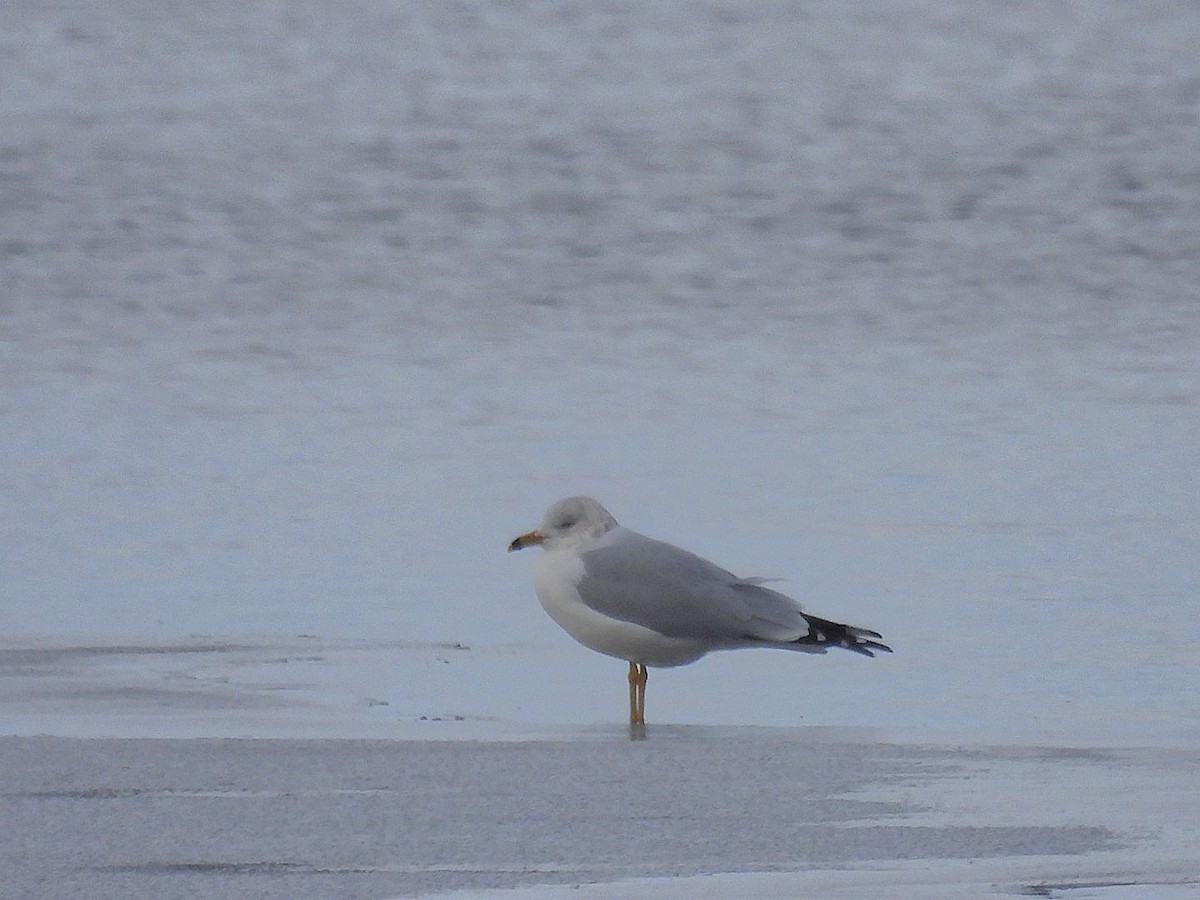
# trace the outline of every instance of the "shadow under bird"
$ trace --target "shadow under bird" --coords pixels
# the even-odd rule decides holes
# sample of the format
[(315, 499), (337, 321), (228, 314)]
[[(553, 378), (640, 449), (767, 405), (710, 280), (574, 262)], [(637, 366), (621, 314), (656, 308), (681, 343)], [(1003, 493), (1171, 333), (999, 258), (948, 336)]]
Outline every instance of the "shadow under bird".
[(594, 499), (577, 496), (558, 501), (548, 509), (539, 527), (512, 540), (509, 551), (539, 544), (545, 552), (535, 562), (535, 588), (543, 608), (568, 634), (592, 650), (629, 661), (630, 726), (644, 726), (645, 690), (649, 666), (668, 667), (691, 663), (710, 651), (751, 647), (768, 647), (823, 654), (829, 647), (841, 647), (869, 657), (876, 651), (892, 652), (877, 632), (811, 616), (791, 597), (763, 586), (763, 579), (739, 577), (690, 552), (623, 527)]

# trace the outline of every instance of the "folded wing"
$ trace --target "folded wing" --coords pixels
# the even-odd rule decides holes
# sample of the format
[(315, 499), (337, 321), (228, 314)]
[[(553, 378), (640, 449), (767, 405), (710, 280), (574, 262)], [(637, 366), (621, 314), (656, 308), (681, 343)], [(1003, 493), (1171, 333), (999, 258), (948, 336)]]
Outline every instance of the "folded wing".
[(584, 575), (577, 586), (582, 600), (589, 607), (612, 618), (637, 624), (669, 637), (710, 642), (715, 646), (734, 646), (754, 641), (789, 642), (803, 639), (810, 629), (798, 603), (785, 595), (762, 586), (758, 579), (743, 579), (687, 551), (622, 528), (611, 539), (583, 554)]

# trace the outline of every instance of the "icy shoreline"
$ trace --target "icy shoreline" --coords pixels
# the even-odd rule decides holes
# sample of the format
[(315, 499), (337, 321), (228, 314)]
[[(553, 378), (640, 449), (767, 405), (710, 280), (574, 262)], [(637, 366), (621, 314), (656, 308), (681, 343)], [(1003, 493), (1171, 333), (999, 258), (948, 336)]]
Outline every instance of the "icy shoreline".
[[(92, 738), (227, 738), (439, 740), (574, 740), (584, 733), (608, 734), (625, 719), (623, 669), (613, 661), (584, 651), (564, 638), (545, 644), (480, 644), (301, 637), (194, 638), (167, 642), (31, 641), (0, 647), (0, 735)], [(1198, 746), (1197, 725), (1186, 709), (1171, 718), (1156, 710), (1128, 708), (1116, 715), (1102, 691), (1080, 692), (1061, 705), (1043, 711), (1009, 690), (996, 692), (986, 717), (968, 714), (959, 684), (933, 695), (921, 691), (926, 682), (917, 680), (902, 705), (883, 705), (875, 700), (879, 685), (903, 695), (906, 660), (798, 659), (788, 654), (767, 652), (717, 654), (689, 667), (654, 671), (649, 718), (653, 727), (801, 729), (807, 734), (940, 746), (1023, 746), (1115, 748)], [(753, 705), (744, 698), (761, 696), (765, 683), (780, 689)]]
[[(186, 641), (168, 644), (31, 645), (0, 650), (0, 828), (20, 838), (5, 849), (0, 872), (16, 897), (25, 884), (64, 895), (86, 882), (90, 897), (207, 897), (216, 892), (279, 898), (448, 896), (553, 900), (560, 898), (853, 897), (878, 894), (931, 899), (993, 895), (1186, 899), (1200, 890), (1193, 849), (1200, 826), (1195, 783), (1196, 743), (1158, 732), (1120, 747), (1121, 728), (1099, 729), (1100, 743), (1063, 727), (1052, 740), (975, 721), (926, 729), (894, 725), (781, 727), (654, 722), (637, 742), (620, 721), (602, 722), (607, 680), (593, 685), (572, 668), (582, 654), (560, 660), (543, 648), (306, 639), (268, 642)], [(537, 675), (546, 665), (592, 693), (581, 699)], [(669, 719), (677, 697), (667, 681), (658, 711)]]
[[(0, 866), (12, 897), (37, 885), (43, 896), (64, 895), (86, 882), (90, 898), (234, 895), (288, 898), (422, 896), (446, 891), (493, 897), (685, 897), (848, 896), (890, 883), (905, 898), (984, 895), (1184, 897), (1200, 883), (1193, 852), (1199, 822), (1194, 801), (1194, 751), (1165, 749), (946, 748), (896, 745), (797, 730), (672, 727), (659, 728), (647, 741), (631, 742), (617, 729), (543, 741), (163, 740), (0, 738), (0, 779), (6, 844)], [(1126, 893), (1076, 893), (1085, 886)], [(1148, 884), (1155, 894), (1127, 893)]]

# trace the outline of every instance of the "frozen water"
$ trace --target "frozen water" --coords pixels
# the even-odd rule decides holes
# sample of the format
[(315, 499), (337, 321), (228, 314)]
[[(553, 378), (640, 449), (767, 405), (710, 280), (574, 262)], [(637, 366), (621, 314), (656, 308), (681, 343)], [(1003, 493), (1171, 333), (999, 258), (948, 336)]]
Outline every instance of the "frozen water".
[(503, 551), (557, 496), (588, 492), (631, 527), (685, 546), (741, 574), (768, 576), (813, 608), (879, 630), (897, 654), (886, 659), (730, 653), (652, 677), (650, 721), (698, 726), (871, 726), (890, 739), (949, 747), (989, 743), (1194, 750), (1200, 743), (1200, 409), (1200, 10), (1185, 2), (1092, 3), (1088, 15), (1042, 3), (710, 4), (684, 15), (667, 3), (455, 4), (10, 3), (0, 13), (0, 733), (103, 737), (531, 737), (621, 721), (624, 671), (574, 646), (538, 608), (525, 561)]
[[(979, 896), (1057, 896), (1090, 884), (1196, 887), (1194, 753), (1166, 751), (960, 750), (885, 743), (815, 730), (687, 727), (659, 729), (649, 741), (629, 742), (618, 728), (549, 741), (506, 742), (0, 739), (0, 862), (6, 896), (72, 896), (82, 884), (91, 898), (251, 896), (269, 898), (412, 896), (456, 889), (478, 891), (545, 884), (616, 883), (581, 896), (739, 896), (746, 873), (788, 873), (749, 878), (759, 896), (873, 896), (887, 878), (898, 886), (889, 896)], [(741, 880), (665, 882), (663, 877), (742, 872)], [(563, 892), (535, 889), (532, 897), (575, 896)]]
[[(1196, 739), (1200, 634), (1197, 518), (1200, 374), (1200, 171), (1197, 166), (1200, 13), (1187, 4), (1112, 5), (1086, 23), (1042, 5), (727, 8), (681, 18), (666, 6), (593, 4), (465, 11), (449, 6), (266, 8), (106, 2), (103, 14), (17, 2), (0, 11), (1, 160), (0, 441), (0, 612), (14, 646), (381, 638), (415, 643), (522, 644), (547, 653), (564, 640), (534, 602), (526, 566), (502, 550), (554, 497), (593, 493), (629, 526), (683, 544), (742, 574), (781, 577), (798, 599), (881, 631), (899, 652), (886, 662), (746, 656), (712, 659), (655, 683), (659, 721), (861, 724), (883, 720), (952, 730), (981, 721), (1019, 734), (1095, 730)], [(579, 653), (561, 674), (581, 695), (612, 669)], [(782, 688), (750, 709), (741, 699), (767, 681)], [(588, 696), (582, 714), (599, 723), (612, 715)]]

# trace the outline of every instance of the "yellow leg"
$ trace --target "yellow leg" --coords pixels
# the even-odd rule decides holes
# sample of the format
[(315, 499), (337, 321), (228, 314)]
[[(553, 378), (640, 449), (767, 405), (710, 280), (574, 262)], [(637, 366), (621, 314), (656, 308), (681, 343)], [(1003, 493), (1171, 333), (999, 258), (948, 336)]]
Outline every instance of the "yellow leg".
[(638, 693), (637, 686), (639, 678), (639, 672), (638, 665), (631, 661), (629, 665), (628, 677), (629, 689), (630, 725), (635, 725), (639, 723), (638, 714)]
[(628, 675), (630, 703), (630, 725), (644, 725), (645, 691), (648, 678), (648, 671), (647, 666), (630, 661), (629, 666), (629, 671)]
[(645, 725), (645, 695), (648, 678), (648, 669), (644, 664), (640, 666), (640, 675), (638, 685), (638, 718), (639, 724)]

